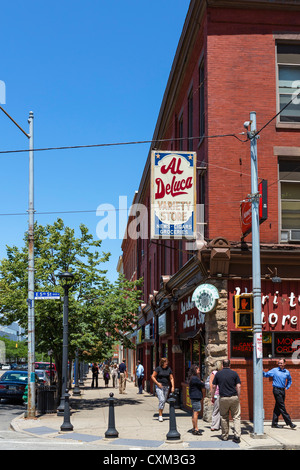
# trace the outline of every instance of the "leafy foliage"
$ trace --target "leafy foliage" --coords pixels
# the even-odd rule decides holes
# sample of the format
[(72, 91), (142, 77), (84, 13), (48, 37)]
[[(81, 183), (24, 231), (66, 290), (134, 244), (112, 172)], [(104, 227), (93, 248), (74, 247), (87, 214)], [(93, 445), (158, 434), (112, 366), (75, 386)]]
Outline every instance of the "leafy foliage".
[[(63, 220), (59, 219), (54, 224), (44, 226), (35, 224), (34, 235), (35, 279), (35, 291), (45, 291), (58, 292), (63, 296), (64, 291), (58, 275), (67, 271), (74, 274), (74, 284), (69, 293), (69, 347), (70, 357), (74, 357), (75, 349), (78, 348), (80, 356), (90, 361), (99, 361), (111, 356), (114, 344), (119, 341), (128, 347), (132, 346), (131, 342), (123, 333), (131, 331), (135, 323), (141, 292), (139, 288), (141, 281), (129, 282), (122, 275), (114, 284), (108, 280), (103, 265), (109, 261), (110, 254), (101, 252), (101, 240), (94, 240), (85, 225), (80, 225), (79, 229), (80, 235), (76, 238), (74, 229), (65, 226)], [(17, 320), (23, 328), (27, 329), (28, 315), (28, 244), (26, 233), (24, 248), (7, 247), (7, 257), (0, 262), (0, 311), (2, 324), (9, 324)], [(62, 355), (63, 311), (63, 303), (56, 300), (35, 301), (35, 325), (36, 351), (47, 353), (51, 349), (56, 362), (60, 364)]]

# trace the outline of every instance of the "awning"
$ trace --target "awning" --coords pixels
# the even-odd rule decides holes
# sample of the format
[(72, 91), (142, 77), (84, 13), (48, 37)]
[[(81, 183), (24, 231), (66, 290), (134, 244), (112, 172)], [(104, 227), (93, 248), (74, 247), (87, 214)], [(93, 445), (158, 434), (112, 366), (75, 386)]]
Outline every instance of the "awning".
[(179, 340), (187, 340), (196, 338), (201, 336), (202, 328), (201, 326), (198, 330), (194, 330), (186, 332), (184, 332), (178, 335)]

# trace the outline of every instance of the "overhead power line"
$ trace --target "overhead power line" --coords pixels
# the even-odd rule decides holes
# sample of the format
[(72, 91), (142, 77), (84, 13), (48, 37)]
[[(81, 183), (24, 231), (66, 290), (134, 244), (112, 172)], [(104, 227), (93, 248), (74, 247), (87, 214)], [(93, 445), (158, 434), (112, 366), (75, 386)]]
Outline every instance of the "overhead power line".
[[(212, 138), (233, 137), (237, 139), (242, 142), (244, 141), (237, 136), (246, 134), (242, 132), (238, 134), (223, 134), (208, 136), (187, 137), (179, 138), (161, 139), (151, 140), (133, 141), (117, 142), (94, 144), (81, 145), (65, 146), (54, 147), (36, 148), (32, 150), (35, 152), (47, 151), (62, 150), (74, 149), (93, 148), (102, 147), (123, 146), (128, 145), (149, 144), (153, 144), (167, 142), (171, 142), (185, 140), (194, 140), (206, 138)], [(28, 149), (22, 149), (18, 150), (6, 150), (0, 151), (0, 154), (4, 154), (21, 153), (28, 152)]]

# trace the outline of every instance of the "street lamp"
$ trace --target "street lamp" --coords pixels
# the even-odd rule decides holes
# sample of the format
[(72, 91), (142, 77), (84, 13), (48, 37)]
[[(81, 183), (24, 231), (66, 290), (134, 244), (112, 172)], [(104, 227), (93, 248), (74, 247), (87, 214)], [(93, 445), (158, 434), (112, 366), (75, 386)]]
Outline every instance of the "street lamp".
[(67, 272), (65, 272), (58, 275), (63, 284), (64, 292), (63, 320), (63, 343), (62, 366), (62, 389), (60, 405), (57, 409), (57, 416), (64, 416), (65, 400), (65, 395), (67, 387), (68, 375), (68, 321), (69, 299), (69, 289), (73, 286), (74, 274)]

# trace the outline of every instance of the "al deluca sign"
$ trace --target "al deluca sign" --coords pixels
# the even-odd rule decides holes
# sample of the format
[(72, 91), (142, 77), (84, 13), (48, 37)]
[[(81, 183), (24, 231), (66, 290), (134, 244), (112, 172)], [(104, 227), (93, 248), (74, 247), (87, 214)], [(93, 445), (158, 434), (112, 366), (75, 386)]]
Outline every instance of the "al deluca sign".
[(196, 233), (196, 152), (152, 151), (151, 172), (151, 239), (180, 239), (184, 238), (189, 239), (196, 239)]

